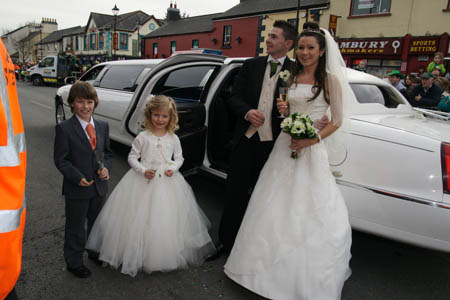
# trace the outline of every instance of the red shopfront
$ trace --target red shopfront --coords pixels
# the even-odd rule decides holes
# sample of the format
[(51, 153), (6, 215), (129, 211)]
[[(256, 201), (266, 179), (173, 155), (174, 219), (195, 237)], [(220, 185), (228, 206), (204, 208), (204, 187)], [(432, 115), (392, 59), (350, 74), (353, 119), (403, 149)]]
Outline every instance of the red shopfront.
[[(445, 57), (449, 57), (449, 37), (448, 33), (445, 33), (440, 36), (412, 37), (407, 35), (405, 38), (410, 40), (408, 44), (408, 57), (407, 74), (412, 73), (418, 73), (422, 68), (425, 72), (428, 65), (434, 59), (434, 53), (438, 52), (442, 52)], [(450, 66), (448, 59), (446, 60), (447, 67), (446, 65), (447, 71)]]
[(382, 77), (394, 70), (400, 70), (403, 74), (418, 73), (420, 68), (425, 68), (433, 59), (433, 54), (438, 51), (442, 52), (444, 56), (449, 57), (449, 36), (447, 32), (439, 36), (431, 36), (413, 37), (409, 34), (398, 38), (379, 38), (357, 39), (338, 39), (337, 41), (347, 66), (353, 68), (363, 59), (367, 59), (367, 67), (368, 73)]
[(402, 60), (403, 38), (380, 38), (374, 39), (370, 38), (368, 39), (338, 39), (337, 41), (341, 52), (346, 63), (347, 67), (353, 68), (363, 59), (367, 60), (367, 69), (368, 73), (381, 77), (393, 70), (398, 70), (401, 68)]

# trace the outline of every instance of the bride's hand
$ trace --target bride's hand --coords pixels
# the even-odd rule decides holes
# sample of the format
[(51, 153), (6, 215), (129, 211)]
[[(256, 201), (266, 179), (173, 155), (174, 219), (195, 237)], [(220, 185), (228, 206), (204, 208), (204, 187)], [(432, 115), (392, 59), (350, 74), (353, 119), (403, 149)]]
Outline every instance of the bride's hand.
[(291, 143), (289, 147), (294, 151), (296, 152), (300, 152), (300, 150), (306, 147), (313, 145), (317, 143), (317, 138), (303, 139), (297, 139), (291, 138)]
[(278, 111), (282, 116), (286, 116), (286, 115), (289, 111), (289, 101), (282, 101), (279, 97), (277, 100), (277, 107)]

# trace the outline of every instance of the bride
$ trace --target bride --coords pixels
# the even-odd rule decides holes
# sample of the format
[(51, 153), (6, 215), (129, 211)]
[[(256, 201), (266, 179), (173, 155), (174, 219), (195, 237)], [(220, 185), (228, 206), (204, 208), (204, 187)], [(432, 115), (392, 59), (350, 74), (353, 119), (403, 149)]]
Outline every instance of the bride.
[[(351, 240), (351, 232), (346, 205), (330, 171), (327, 150), (322, 140), (327, 139), (344, 123), (344, 97), (350, 88), (345, 78), (344, 64), (337, 45), (327, 30), (319, 30), (318, 24), (306, 22), (299, 37), (296, 53), (296, 65), (290, 77), (289, 103), (278, 101), (277, 106), (280, 113), (286, 116), (290, 113), (297, 112), (307, 114), (314, 120), (321, 119), (330, 107), (332, 121), (319, 132), (316, 139), (292, 139), (287, 133), (281, 133), (276, 142), (274, 148), (259, 177), (233, 248), (225, 266), (226, 275), (241, 285), (258, 294), (271, 299), (282, 300), (317, 300), (340, 299), (344, 282), (351, 274), (349, 267)], [(295, 160), (291, 158), (291, 151), (298, 153)]]

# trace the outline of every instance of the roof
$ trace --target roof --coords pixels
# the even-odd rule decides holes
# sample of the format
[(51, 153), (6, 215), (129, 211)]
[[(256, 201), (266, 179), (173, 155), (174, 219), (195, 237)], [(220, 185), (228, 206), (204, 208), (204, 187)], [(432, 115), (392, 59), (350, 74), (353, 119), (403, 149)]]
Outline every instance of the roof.
[(112, 28), (116, 25), (116, 30), (132, 31), (136, 31), (137, 27), (137, 24), (142, 25), (146, 23), (149, 19), (154, 18), (159, 24), (159, 20), (154, 17), (153, 15), (149, 15), (140, 10), (135, 11), (123, 14), (117, 16), (117, 20), (115, 20), (115, 16), (91, 12), (88, 22), (88, 26), (91, 19), (93, 19), (97, 28)]
[(215, 14), (205, 15), (193, 17), (185, 18), (175, 21), (168, 23), (148, 34), (144, 37), (149, 38), (176, 35), (188, 34), (204, 32), (210, 32), (214, 29), (213, 22), (213, 18), (218, 17), (222, 13), (217, 13)]
[(15, 32), (20, 30), (28, 26), (29, 25), (25, 25), (23, 26), (22, 26), (16, 29), (10, 31), (2, 35), (1, 37), (4, 38), (9, 35), (14, 33)]
[(40, 34), (40, 31), (36, 31), (32, 32), (27, 36), (20, 41), (20, 42), (24, 42), (31, 41), (32, 39)]
[[(298, 0), (245, 0), (247, 1), (242, 1), (238, 4), (225, 12), (219, 16), (214, 19), (216, 20), (223, 19), (227, 19), (237, 17), (249, 16), (262, 14), (267, 13), (271, 13), (297, 9)], [(329, 5), (330, 0), (301, 0), (300, 3), (300, 9), (319, 7)]]
[(80, 31), (81, 26), (75, 26), (77, 27), (73, 27), (55, 31), (53, 32), (41, 41), (42, 44), (56, 42), (62, 40), (63, 36), (73, 34)]

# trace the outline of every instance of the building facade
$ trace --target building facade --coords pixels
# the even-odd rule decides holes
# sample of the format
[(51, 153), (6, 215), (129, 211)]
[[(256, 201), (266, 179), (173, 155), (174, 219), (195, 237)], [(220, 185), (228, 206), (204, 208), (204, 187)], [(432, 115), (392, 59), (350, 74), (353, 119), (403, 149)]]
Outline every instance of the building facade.
[[(405, 0), (401, 1), (385, 0), (348, 0), (344, 1), (331, 1), (328, 9), (322, 10), (319, 23), (321, 27), (330, 28), (330, 24), (334, 31), (343, 56), (348, 66), (355, 67), (361, 59), (366, 59), (368, 63), (368, 72), (381, 77), (393, 70), (399, 70), (405, 74), (418, 73), (421, 68), (425, 68), (432, 60), (435, 52), (441, 52), (450, 60), (449, 48), (450, 0), (423, 1), (417, 0)], [(449, 60), (445, 60), (448, 67)]]

